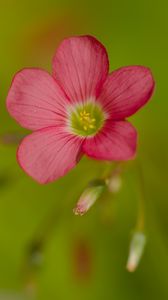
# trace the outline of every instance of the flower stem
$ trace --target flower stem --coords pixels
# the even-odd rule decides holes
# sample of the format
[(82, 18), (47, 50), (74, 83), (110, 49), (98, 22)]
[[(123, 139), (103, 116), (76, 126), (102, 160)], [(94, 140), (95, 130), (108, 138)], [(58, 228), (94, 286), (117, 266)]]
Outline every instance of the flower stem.
[(145, 225), (145, 191), (144, 178), (141, 164), (139, 163), (141, 162), (136, 162), (137, 166), (139, 187), (139, 202), (138, 207), (139, 205), (138, 212), (138, 216), (137, 220), (136, 229), (139, 231), (144, 231)]

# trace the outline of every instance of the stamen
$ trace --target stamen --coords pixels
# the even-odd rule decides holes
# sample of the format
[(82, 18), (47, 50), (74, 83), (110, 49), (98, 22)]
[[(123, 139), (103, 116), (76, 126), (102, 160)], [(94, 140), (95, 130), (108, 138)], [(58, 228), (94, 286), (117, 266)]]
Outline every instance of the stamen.
[(95, 125), (90, 124), (89, 127), (89, 128), (93, 129), (96, 128)]
[(86, 132), (88, 129), (88, 127), (84, 125), (83, 128)]
[(87, 131), (89, 130), (87, 129), (94, 129), (96, 128), (94, 124), (92, 124), (96, 122), (96, 119), (95, 118), (91, 118), (91, 115), (88, 111), (87, 113), (85, 109), (84, 111), (82, 111), (78, 114), (80, 114), (80, 120), (82, 124), (81, 124), (84, 130)]

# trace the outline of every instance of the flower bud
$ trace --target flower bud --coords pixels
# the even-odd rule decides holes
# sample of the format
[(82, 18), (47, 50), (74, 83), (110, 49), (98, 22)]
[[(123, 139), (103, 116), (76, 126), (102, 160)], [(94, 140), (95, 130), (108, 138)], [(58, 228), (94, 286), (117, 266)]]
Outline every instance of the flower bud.
[(81, 195), (78, 201), (76, 206), (73, 211), (75, 215), (81, 215), (81, 216), (86, 213), (99, 197), (100, 197), (104, 190), (105, 186), (105, 182), (102, 180), (95, 180), (88, 185)]
[(136, 269), (140, 261), (142, 254), (143, 254), (146, 243), (146, 236), (141, 232), (136, 232), (133, 236), (130, 246), (129, 255), (126, 268), (130, 272), (134, 272)]
[(111, 176), (111, 177), (106, 179), (106, 183), (110, 192), (112, 193), (116, 193), (121, 189), (122, 181), (121, 176), (119, 174), (115, 174), (117, 175)]

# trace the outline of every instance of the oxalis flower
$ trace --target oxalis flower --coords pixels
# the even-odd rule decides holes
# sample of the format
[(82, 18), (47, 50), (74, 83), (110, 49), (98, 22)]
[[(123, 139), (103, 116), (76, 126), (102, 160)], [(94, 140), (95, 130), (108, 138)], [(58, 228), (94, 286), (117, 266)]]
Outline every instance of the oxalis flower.
[(53, 60), (53, 70), (52, 75), (41, 69), (24, 69), (17, 73), (14, 78), (7, 97), (7, 108), (10, 114), (24, 127), (33, 131), (33, 133), (24, 138), (19, 147), (17, 154), (18, 162), (25, 172), (31, 176), (40, 183), (44, 184), (55, 180), (64, 175), (76, 165), (83, 154), (98, 160), (126, 160), (134, 158), (136, 152), (137, 134), (134, 128), (125, 118), (131, 116), (147, 102), (151, 96), (154, 88), (154, 81), (151, 73), (148, 68), (141, 66), (130, 66), (121, 68), (109, 74), (109, 67), (108, 56), (105, 47), (97, 40), (93, 37), (89, 36), (80, 36), (65, 39), (58, 48)]

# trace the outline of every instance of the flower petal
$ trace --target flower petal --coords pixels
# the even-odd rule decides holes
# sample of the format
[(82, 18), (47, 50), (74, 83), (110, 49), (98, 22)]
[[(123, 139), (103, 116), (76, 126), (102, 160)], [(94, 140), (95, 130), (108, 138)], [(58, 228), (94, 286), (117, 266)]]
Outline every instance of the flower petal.
[(117, 70), (111, 73), (108, 77), (104, 85), (100, 95), (99, 100), (105, 109), (110, 115), (113, 120), (119, 120), (130, 116), (143, 106), (150, 98), (154, 89), (154, 81), (151, 73), (149, 69), (145, 67), (141, 66), (130, 66), (128, 67), (124, 67)]
[(81, 36), (79, 37), (74, 37), (66, 39), (62, 42), (57, 51), (54, 57), (53, 62), (53, 75), (59, 84), (71, 100), (72, 102), (77, 101), (87, 100), (89, 98), (94, 97), (98, 95), (103, 84), (107, 76), (109, 67), (108, 58), (106, 50), (102, 44), (97, 40), (93, 37), (89, 36)]
[(65, 121), (65, 106), (68, 101), (60, 87), (58, 85), (54, 78), (53, 78), (46, 72), (40, 69), (24, 69), (17, 73), (14, 78), (10, 89), (8, 94), (7, 101), (7, 108), (10, 114), (24, 127), (28, 129), (35, 130), (64, 123)]
[(95, 136), (84, 141), (82, 149), (85, 154), (96, 159), (105, 160), (127, 160), (135, 157), (136, 149), (137, 134), (135, 129), (129, 122), (125, 121), (114, 121), (108, 120), (105, 125), (101, 132)]
[(51, 127), (49, 128), (42, 129), (31, 134), (24, 138), (22, 142), (19, 147), (17, 157), (20, 165), (26, 173), (32, 177), (37, 181), (42, 184), (48, 183), (61, 177), (67, 173), (71, 169), (76, 165), (80, 157), (80, 150), (83, 140), (70, 134), (66, 132), (60, 127)]

